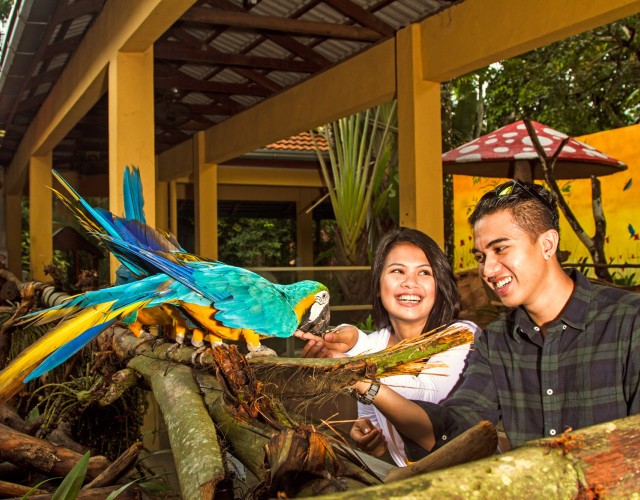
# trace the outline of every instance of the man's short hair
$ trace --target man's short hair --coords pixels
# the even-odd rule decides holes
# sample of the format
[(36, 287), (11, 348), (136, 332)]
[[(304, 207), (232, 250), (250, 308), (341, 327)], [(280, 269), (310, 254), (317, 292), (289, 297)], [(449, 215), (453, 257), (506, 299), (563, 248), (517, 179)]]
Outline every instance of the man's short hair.
[(552, 193), (542, 186), (532, 183), (514, 180), (503, 184), (484, 194), (475, 207), (468, 220), (472, 227), (483, 217), (504, 210), (508, 210), (519, 227), (528, 234), (532, 241), (536, 241), (540, 234), (550, 229), (554, 229), (559, 232), (559, 213), (555, 199)]

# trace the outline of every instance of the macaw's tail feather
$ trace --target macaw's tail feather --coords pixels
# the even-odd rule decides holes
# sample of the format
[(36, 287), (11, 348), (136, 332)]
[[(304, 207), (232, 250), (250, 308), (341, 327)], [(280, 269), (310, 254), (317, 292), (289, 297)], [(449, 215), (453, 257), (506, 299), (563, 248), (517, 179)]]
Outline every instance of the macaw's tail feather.
[(125, 219), (130, 220), (137, 220), (146, 224), (144, 209), (144, 198), (140, 173), (138, 167), (134, 167), (125, 166), (123, 182), (123, 191), (125, 214)]
[[(54, 176), (66, 189), (71, 199), (53, 189), (55, 193), (74, 214), (87, 231), (97, 236), (108, 236), (115, 239), (124, 241), (152, 251), (179, 252), (184, 251), (174, 237), (146, 225), (143, 207), (142, 187), (139, 172), (135, 168), (133, 174), (127, 167), (124, 178), (125, 218), (115, 216), (106, 210), (89, 205), (57, 171), (53, 170)], [(139, 267), (124, 254), (106, 241), (108, 247), (120, 262), (126, 266), (133, 275), (139, 278), (149, 275), (148, 266)]]
[(112, 304), (108, 303), (88, 308), (82, 311), (77, 315), (61, 323), (26, 349), (5, 368), (0, 373), (0, 405), (10, 398), (22, 387), (24, 378), (30, 374), (37, 364), (63, 345), (75, 337), (103, 320)]
[(119, 317), (114, 317), (109, 321), (95, 325), (84, 332), (77, 337), (71, 340), (56, 350), (41, 363), (24, 380), (24, 384), (46, 373), (64, 362), (113, 324)]
[(43, 374), (50, 369), (60, 364), (88, 343), (117, 319), (127, 316), (138, 309), (142, 308), (149, 304), (150, 300), (130, 302), (120, 307), (116, 306), (116, 300), (104, 303), (88, 306), (81, 310), (74, 316), (65, 319), (50, 331), (26, 349), (8, 365), (5, 369), (0, 372), (0, 406), (20, 390), (25, 380), (44, 359), (44, 364), (38, 367), (37, 375), (33, 375), (30, 379)]

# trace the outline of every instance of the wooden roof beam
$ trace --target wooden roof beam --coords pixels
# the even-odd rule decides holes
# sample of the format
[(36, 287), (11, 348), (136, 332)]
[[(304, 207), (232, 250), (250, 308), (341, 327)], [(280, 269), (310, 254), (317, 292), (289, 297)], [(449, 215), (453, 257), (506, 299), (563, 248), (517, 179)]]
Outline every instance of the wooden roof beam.
[(291, 33), (298, 35), (317, 36), (361, 41), (374, 42), (380, 40), (382, 34), (374, 29), (346, 25), (267, 16), (257, 15), (247, 13), (233, 12), (218, 9), (199, 7), (193, 7), (181, 19), (183, 20), (230, 27)]
[(203, 80), (199, 80), (185, 75), (178, 75), (170, 77), (156, 77), (154, 81), (156, 89), (170, 89), (174, 87), (183, 90), (224, 94), (248, 95), (265, 97), (272, 94), (271, 92), (258, 86), (254, 85), (241, 84)]
[(294, 72), (311, 73), (317, 70), (316, 65), (305, 61), (285, 60), (281, 59), (238, 54), (224, 53), (218, 51), (209, 46), (200, 49), (184, 48), (182, 44), (166, 42), (158, 43), (154, 48), (156, 58), (170, 60), (185, 61), (193, 63), (204, 63), (210, 65), (226, 65)]
[(376, 17), (375, 15), (349, 0), (324, 0), (325, 3), (362, 25), (367, 27), (383, 36), (388, 36), (393, 34), (395, 30), (391, 27)]

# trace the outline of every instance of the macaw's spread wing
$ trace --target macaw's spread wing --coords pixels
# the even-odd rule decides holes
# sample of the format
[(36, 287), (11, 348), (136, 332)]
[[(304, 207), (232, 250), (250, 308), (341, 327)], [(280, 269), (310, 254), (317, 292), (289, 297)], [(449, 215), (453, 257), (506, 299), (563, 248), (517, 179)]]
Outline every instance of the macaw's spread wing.
[(250, 271), (232, 266), (221, 264), (213, 266), (203, 266), (193, 274), (200, 287), (210, 296), (216, 297), (213, 306), (217, 311), (215, 318), (225, 326), (231, 328), (249, 329), (266, 336), (288, 337), (292, 335), (299, 323), (299, 319), (294, 311), (295, 304), (291, 304), (280, 290), (266, 279)]

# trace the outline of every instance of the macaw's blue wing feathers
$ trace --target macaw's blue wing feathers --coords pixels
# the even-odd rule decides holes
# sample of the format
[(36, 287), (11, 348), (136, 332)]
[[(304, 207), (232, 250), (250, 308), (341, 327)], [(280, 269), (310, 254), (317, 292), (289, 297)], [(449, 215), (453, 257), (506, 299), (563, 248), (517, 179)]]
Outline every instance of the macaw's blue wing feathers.
[(279, 291), (272, 283), (258, 275), (247, 270), (225, 265), (221, 265), (208, 270), (205, 274), (218, 278), (211, 281), (207, 280), (201, 287), (208, 290), (217, 284), (221, 284), (215, 295), (221, 298), (214, 301), (214, 306), (218, 311), (214, 318), (229, 328), (251, 329), (264, 335), (282, 337), (287, 337), (293, 334), (299, 322), (291, 304), (287, 300), (284, 294)]
[[(197, 262), (187, 264), (181, 263), (170, 254), (163, 255), (159, 253), (151, 252), (121, 240), (114, 239), (104, 235), (99, 235), (101, 239), (104, 239), (121, 250), (130, 260), (137, 259), (136, 262), (142, 263), (143, 261), (151, 265), (152, 269), (159, 273), (163, 273), (182, 283), (195, 292), (200, 294), (212, 302), (217, 299), (206, 290), (199, 287), (197, 281), (194, 277), (194, 271), (193, 267)], [(215, 265), (210, 263), (201, 263), (201, 265), (209, 267)]]
[(95, 325), (62, 346), (55, 351), (49, 356), (28, 376), (24, 380), (24, 384), (46, 373), (64, 362), (90, 342), (92, 340), (118, 320), (118, 317), (114, 317), (109, 321)]
[(123, 191), (125, 214), (125, 219), (130, 220), (134, 219), (146, 224), (144, 209), (144, 200), (140, 173), (138, 168), (126, 166), (123, 179)]

